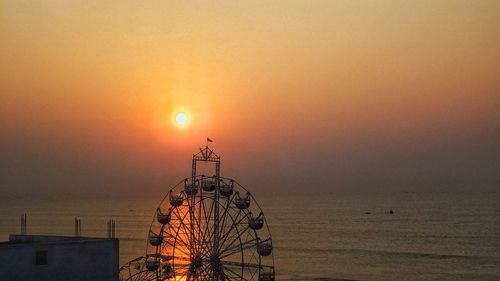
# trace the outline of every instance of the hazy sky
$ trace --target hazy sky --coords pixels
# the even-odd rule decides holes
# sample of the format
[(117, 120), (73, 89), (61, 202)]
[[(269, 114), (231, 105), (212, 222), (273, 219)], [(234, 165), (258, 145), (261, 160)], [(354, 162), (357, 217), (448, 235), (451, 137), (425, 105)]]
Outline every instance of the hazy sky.
[[(372, 190), (499, 189), (500, 179), (500, 1), (123, 1), (0, 1), (0, 187), (2, 193), (32, 193), (157, 192), (190, 175), (190, 158), (208, 135), (222, 158), (222, 174), (235, 178), (251, 190)], [(188, 112), (191, 123), (181, 130), (172, 124), (172, 114), (180, 110)]]

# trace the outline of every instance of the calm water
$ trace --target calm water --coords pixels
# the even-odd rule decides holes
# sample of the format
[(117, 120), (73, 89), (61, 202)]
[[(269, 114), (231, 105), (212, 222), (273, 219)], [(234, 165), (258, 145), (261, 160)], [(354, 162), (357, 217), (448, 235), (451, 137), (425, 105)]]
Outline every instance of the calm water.
[[(279, 280), (494, 280), (500, 280), (500, 193), (385, 193), (337, 194), (254, 194), (264, 211), (269, 222), (275, 247), (275, 264)], [(73, 219), (76, 215), (82, 219), (82, 231), (84, 236), (106, 236), (106, 220), (113, 218), (117, 221), (117, 235), (120, 240), (121, 264), (145, 252), (147, 232), (155, 209), (161, 198), (79, 198), (16, 199), (0, 197), (0, 240), (6, 240), (9, 233), (19, 233), (20, 214), (28, 212), (28, 234), (73, 235)], [(390, 209), (394, 209), (394, 214), (387, 214)]]

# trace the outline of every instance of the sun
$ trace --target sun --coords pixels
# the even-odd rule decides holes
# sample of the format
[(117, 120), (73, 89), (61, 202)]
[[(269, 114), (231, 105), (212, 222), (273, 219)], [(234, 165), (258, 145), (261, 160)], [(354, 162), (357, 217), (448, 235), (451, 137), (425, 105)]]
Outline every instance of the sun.
[(184, 112), (179, 112), (175, 114), (175, 119), (174, 117), (175, 123), (176, 125), (180, 127), (184, 127), (188, 125), (189, 121), (189, 119), (188, 115)]

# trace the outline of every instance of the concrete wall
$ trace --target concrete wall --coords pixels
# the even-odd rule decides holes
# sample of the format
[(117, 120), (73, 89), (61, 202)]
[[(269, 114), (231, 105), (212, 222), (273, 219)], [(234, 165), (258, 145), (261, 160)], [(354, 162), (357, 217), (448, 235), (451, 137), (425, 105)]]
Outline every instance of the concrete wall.
[[(119, 259), (119, 243), (117, 239), (108, 239), (42, 236), (20, 235), (11, 235), (9, 243), (0, 243), (0, 280), (4, 281), (17, 280), (58, 281), (66, 281), (70, 280), (79, 281), (114, 281), (118, 280)], [(36, 265), (36, 251), (47, 251), (47, 265)]]

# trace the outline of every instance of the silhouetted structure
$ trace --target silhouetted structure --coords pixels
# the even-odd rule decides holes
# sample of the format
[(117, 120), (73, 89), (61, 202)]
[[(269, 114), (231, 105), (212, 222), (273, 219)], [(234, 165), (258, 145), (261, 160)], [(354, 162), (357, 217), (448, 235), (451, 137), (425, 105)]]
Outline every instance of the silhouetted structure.
[[(257, 281), (274, 281), (275, 275), (272, 238), (264, 214), (251, 193), (233, 179), (220, 176), (220, 158), (208, 145), (211, 140), (207, 139), (207, 145), (192, 157), (192, 176), (182, 180), (168, 192), (158, 207), (149, 232), (146, 254), (130, 261), (120, 269), (120, 281), (193, 280), (191, 281), (229, 281), (234, 280)], [(199, 172), (199, 161), (205, 168), (212, 163), (208, 176)]]
[(0, 242), (0, 280), (5, 281), (29, 280), (38, 281), (114, 281), (118, 280), (119, 254), (119, 243), (118, 239), (55, 236), (31, 235), (9, 235), (9, 242)]

